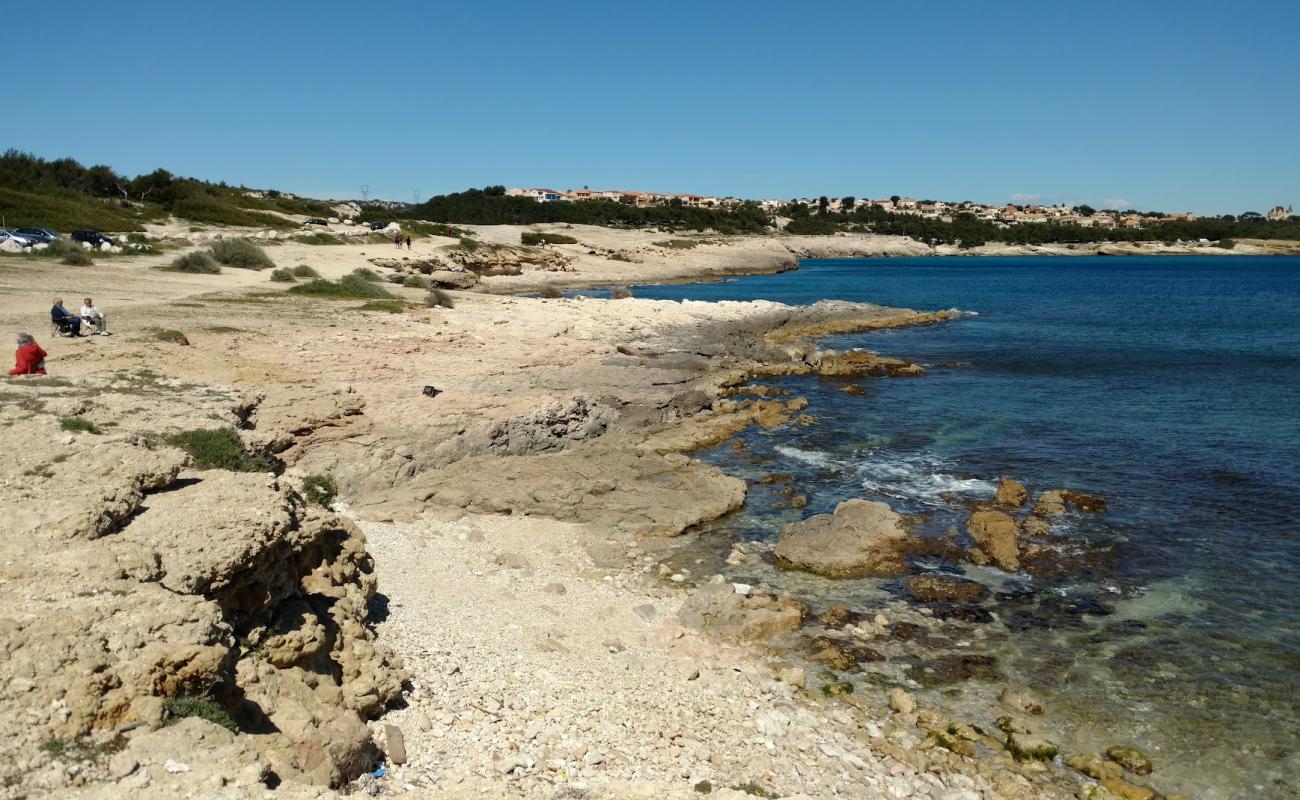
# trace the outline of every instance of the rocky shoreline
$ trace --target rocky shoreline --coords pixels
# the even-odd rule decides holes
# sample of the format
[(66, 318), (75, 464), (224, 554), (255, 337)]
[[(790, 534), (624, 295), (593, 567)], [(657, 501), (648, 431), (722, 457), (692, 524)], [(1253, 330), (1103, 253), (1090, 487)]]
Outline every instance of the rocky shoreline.
[[(147, 260), (75, 270), (55, 266), (37, 275), (0, 273), (11, 298), (72, 284), (108, 299), (118, 336), (48, 342), (52, 376), (4, 383), (0, 422), (19, 445), (2, 454), (6, 514), (20, 529), (6, 536), (0, 623), (4, 625), (4, 796), (263, 796), (329, 796), (336, 788), (435, 797), (548, 797), (561, 790), (588, 797), (927, 796), (942, 800), (1008, 797), (1107, 796), (1080, 772), (1041, 762), (1032, 722), (1013, 720), (1002, 733), (916, 706), (916, 698), (821, 690), (779, 647), (812, 611), (762, 587), (658, 571), (670, 538), (741, 506), (746, 484), (687, 455), (752, 425), (807, 424), (806, 401), (762, 392), (751, 378), (795, 374), (900, 378), (924, 374), (919, 366), (870, 354), (820, 351), (817, 335), (947, 321), (958, 312), (921, 313), (862, 304), (680, 303), (633, 300), (529, 299), (454, 291), (454, 308), (417, 308), (418, 292), (399, 289), (400, 313), (248, 289), (251, 276), (157, 276)], [(574, 273), (531, 270), (481, 279), (491, 290), (543, 285)], [(373, 262), (359, 245), (318, 260), (326, 274)], [(903, 622), (882, 615), (836, 624), (881, 637)], [(637, 272), (636, 280), (682, 277), (691, 259)], [(211, 435), (233, 431), (235, 454), (212, 463)], [(734, 257), (701, 255), (698, 275), (739, 268)], [(5, 300), (3, 322), (20, 326), (31, 310)], [(325, 475), (346, 504), (331, 512), (320, 481)], [(287, 264), (314, 251), (271, 250)], [(181, 329), (186, 344), (153, 333)]]

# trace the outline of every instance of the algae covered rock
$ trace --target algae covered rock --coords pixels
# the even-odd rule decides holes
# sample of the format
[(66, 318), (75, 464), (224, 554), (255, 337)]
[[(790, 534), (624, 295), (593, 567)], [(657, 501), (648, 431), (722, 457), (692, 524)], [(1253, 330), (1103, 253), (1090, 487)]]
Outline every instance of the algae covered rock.
[(1003, 570), (1014, 571), (1020, 567), (1020, 555), (1017, 540), (1019, 531), (1015, 519), (1003, 512), (989, 509), (976, 511), (968, 520), (967, 529), (980, 552), (994, 564)]

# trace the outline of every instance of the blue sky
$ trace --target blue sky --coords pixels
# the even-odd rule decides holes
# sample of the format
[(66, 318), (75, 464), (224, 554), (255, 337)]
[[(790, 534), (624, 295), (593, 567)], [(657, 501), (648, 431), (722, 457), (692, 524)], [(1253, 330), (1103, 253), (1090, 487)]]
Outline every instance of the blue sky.
[(1017, 199), (1209, 213), (1261, 211), (1276, 203), (1300, 205), (1300, 91), (1296, 82), (1300, 4), (1292, 0), (1091, 2), (708, 2), (274, 2), (53, 2), (31, 8), (53, 28), (12, 30), (0, 51), (10, 101), (0, 113), (0, 145), (109, 165), (131, 175), (162, 166), (179, 174), (322, 196), (357, 197), (364, 183), (372, 195), (402, 200), (490, 184), (627, 188), (753, 197), (910, 195), (919, 198), (1002, 202)]

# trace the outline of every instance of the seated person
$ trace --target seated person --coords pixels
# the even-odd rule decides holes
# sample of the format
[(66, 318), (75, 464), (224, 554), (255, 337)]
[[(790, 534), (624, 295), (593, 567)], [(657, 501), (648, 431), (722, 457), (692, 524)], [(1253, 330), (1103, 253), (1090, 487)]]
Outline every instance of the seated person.
[(7, 373), (11, 376), (19, 375), (46, 374), (44, 360), (47, 354), (33, 339), (27, 332), (18, 332), (17, 337), (18, 348), (16, 352), (16, 366)]
[(53, 306), (51, 310), (51, 320), (62, 331), (70, 330), (73, 336), (79, 336), (81, 323), (80, 318), (72, 314), (63, 307), (63, 302), (61, 298), (56, 298), (53, 302)]
[(102, 336), (109, 336), (106, 323), (106, 316), (93, 303), (92, 299), (88, 297), (84, 299), (84, 303), (80, 310), (80, 319), (87, 325), (94, 325), (98, 334)]

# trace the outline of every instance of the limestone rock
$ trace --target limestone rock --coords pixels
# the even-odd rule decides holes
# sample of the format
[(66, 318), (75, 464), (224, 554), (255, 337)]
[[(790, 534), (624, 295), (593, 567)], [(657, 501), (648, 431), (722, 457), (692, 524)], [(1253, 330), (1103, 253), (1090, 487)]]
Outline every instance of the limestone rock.
[(999, 482), (994, 499), (995, 505), (1006, 508), (1020, 508), (1028, 501), (1028, 493), (1023, 484), (1009, 477), (1002, 477)]
[(1113, 778), (1122, 778), (1123, 770), (1117, 763), (1107, 760), (1097, 753), (1086, 753), (1073, 756), (1065, 760), (1068, 766), (1098, 781)]
[(902, 560), (908, 538), (900, 516), (884, 503), (855, 499), (841, 502), (832, 514), (814, 516), (787, 526), (782, 531), (775, 553), (776, 562), (781, 566), (835, 578), (861, 577), (868, 575), (896, 575), (904, 569)]
[(977, 547), (998, 567), (1007, 571), (1016, 571), (1019, 567), (1019, 548), (1017, 542), (1018, 529), (1015, 520), (1004, 512), (986, 509), (977, 511), (968, 519), (967, 528)]
[(750, 642), (762, 641), (782, 632), (798, 628), (806, 611), (802, 605), (792, 600), (780, 599), (757, 593), (746, 596), (736, 593), (731, 585), (723, 581), (711, 581), (699, 587), (681, 606), (678, 617), (684, 625), (691, 628), (710, 631), (724, 637)]
[(1041, 493), (1036, 499), (1032, 511), (1035, 516), (1060, 516), (1065, 514), (1067, 510), (1063, 490), (1053, 490)]
[(1156, 792), (1149, 787), (1134, 785), (1120, 778), (1109, 777), (1098, 781), (1104, 788), (1121, 800), (1154, 800), (1157, 796)]
[(1020, 687), (1008, 687), (1003, 688), (999, 696), (999, 702), (1010, 710), (1033, 715), (1041, 715), (1043, 711), (1042, 706), (1028, 690)]
[(916, 709), (916, 704), (914, 699), (906, 692), (899, 688), (895, 688), (890, 692), (888, 700), (890, 708), (895, 712), (901, 714), (908, 714), (913, 713)]

